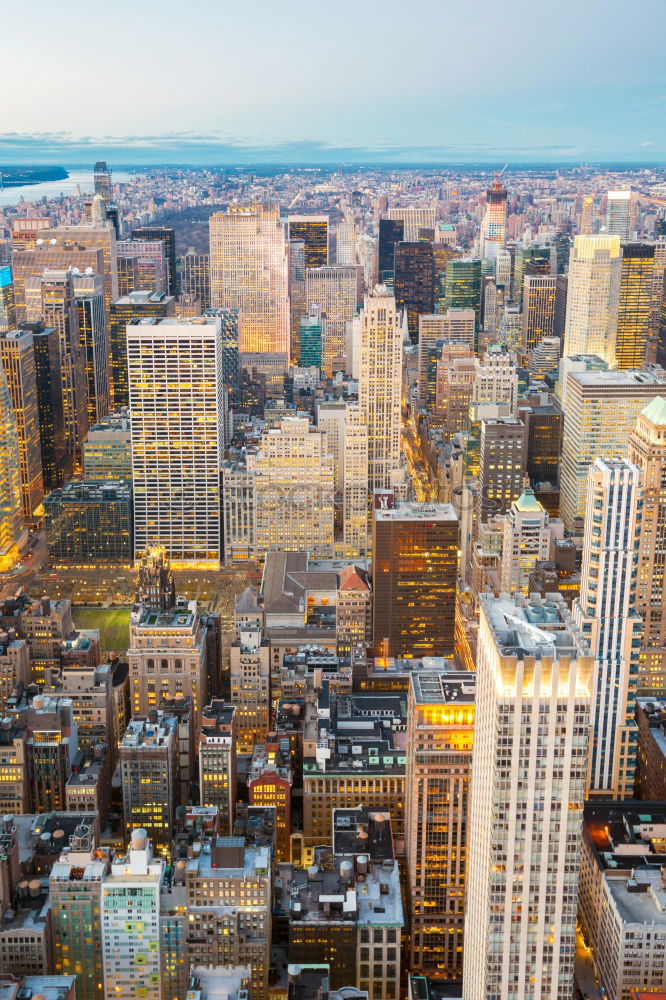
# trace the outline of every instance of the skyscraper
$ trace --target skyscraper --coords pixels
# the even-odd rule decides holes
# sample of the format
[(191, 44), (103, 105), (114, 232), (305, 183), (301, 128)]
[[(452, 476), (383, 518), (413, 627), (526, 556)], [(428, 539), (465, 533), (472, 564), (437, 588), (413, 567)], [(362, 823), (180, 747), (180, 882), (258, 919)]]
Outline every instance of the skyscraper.
[(71, 456), (79, 453), (88, 430), (87, 384), (84, 354), (81, 343), (77, 307), (74, 291), (72, 270), (64, 271), (45, 271), (40, 283), (41, 303), (41, 313), (45, 326), (57, 328), (60, 345), (60, 360), (66, 455)]
[(499, 174), (495, 174), (494, 182), (486, 192), (487, 205), (481, 228), (480, 254), (482, 259), (494, 259), (498, 250), (505, 246), (507, 230), (507, 191), (502, 185)]
[(623, 240), (629, 240), (631, 233), (631, 191), (609, 191), (607, 197), (606, 224), (606, 230), (608, 234), (617, 236)]
[(353, 319), (356, 314), (360, 295), (360, 268), (353, 266), (329, 266), (307, 269), (305, 283), (306, 307), (309, 312), (313, 306), (320, 306), (325, 321), (322, 360), (325, 373), (329, 376), (333, 373), (334, 367), (344, 367), (346, 351), (346, 334), (347, 326)]
[(9, 389), (3, 366), (0, 364), (0, 573), (12, 568), (18, 560), (19, 551), (27, 539), (23, 518), (23, 509), (21, 487), (21, 470), (17, 423)]
[(378, 263), (378, 279), (380, 283), (392, 283), (394, 272), (394, 260), (395, 244), (404, 240), (404, 223), (402, 219), (395, 219), (381, 218), (379, 222)]
[(162, 293), (144, 290), (136, 290), (113, 301), (110, 308), (109, 344), (111, 364), (110, 379), (113, 402), (115, 409), (129, 405), (127, 346), (127, 325), (140, 319), (150, 317), (162, 318), (173, 315), (175, 310), (175, 299)]
[(343, 516), (343, 542), (345, 558), (358, 558), (367, 555), (368, 545), (368, 431), (361, 408), (357, 405), (348, 403), (345, 409), (342, 466)]
[(425, 241), (410, 242), (400, 242), (395, 245), (394, 291), (397, 308), (406, 310), (408, 329), (413, 342), (418, 341), (419, 319), (422, 314), (432, 314), (434, 307), (434, 269), (433, 244)]
[(80, 343), (85, 367), (87, 390), (87, 406), (88, 424), (92, 425), (108, 414), (110, 410), (109, 352), (102, 280), (100, 276), (89, 274), (73, 276), (73, 286), (78, 316)]
[(529, 575), (537, 560), (548, 559), (550, 535), (548, 526), (549, 518), (547, 513), (536, 498), (532, 489), (526, 488), (512, 504), (504, 518), (501, 570), (501, 591), (508, 593), (519, 591), (527, 593)]
[(528, 602), (521, 596), (497, 599), (483, 593), (480, 604), (473, 760), (468, 821), (467, 896), (463, 974), (463, 1000), (564, 1000), (572, 995), (579, 869), (580, 829), (585, 789), (593, 662), (586, 645), (562, 600)]
[(94, 193), (101, 196), (107, 203), (112, 201), (112, 174), (105, 161), (96, 161), (94, 168), (94, 173), (93, 177), (94, 187)]
[(286, 370), (289, 348), (288, 263), (284, 231), (277, 203), (255, 203), (244, 205), (230, 205), (225, 213), (214, 213), (210, 219), (210, 247), (211, 303), (212, 307), (239, 308), (243, 316), (239, 347), (240, 354), (277, 354), (282, 358)]
[(491, 514), (505, 513), (522, 492), (524, 461), (524, 425), (520, 420), (512, 417), (482, 419), (481, 424), (479, 471), (479, 519), (485, 522)]
[(391, 472), (400, 467), (401, 400), (402, 378), (402, 347), (403, 335), (396, 311), (395, 300), (385, 287), (380, 285), (365, 297), (360, 319), (361, 353), (359, 387), (359, 401), (368, 430), (368, 468), (369, 490), (389, 487), (391, 483)]
[(166, 289), (167, 294), (174, 296), (178, 293), (178, 285), (176, 265), (175, 238), (175, 232), (172, 228), (151, 226), (149, 227), (140, 227), (133, 230), (132, 235), (132, 241), (143, 242), (159, 241), (163, 244), (167, 270), (167, 282)]
[(40, 440), (40, 430), (34, 350), (32, 333), (26, 330), (14, 330), (0, 336), (0, 360), (6, 376), (17, 425), (21, 475), (21, 486), (23, 515), (27, 520), (31, 518), (44, 497), (44, 489)]
[(437, 346), (439, 342), (455, 342), (468, 345), (473, 351), (475, 332), (475, 314), (472, 308), (451, 308), (440, 314), (422, 315), (418, 318), (418, 399), (421, 404), (428, 402), (432, 385), (429, 375), (430, 367), (430, 351)]
[(398, 503), (394, 508), (373, 510), (373, 642), (377, 645), (388, 640), (389, 655), (399, 657), (444, 656), (453, 654), (457, 565), (460, 528), (454, 508), (448, 504)]
[(0, 268), (0, 334), (5, 333), (15, 328), (16, 324), (16, 312), (14, 296), (14, 290), (12, 274), (12, 268), (8, 265), (2, 265)]
[(560, 511), (566, 527), (572, 530), (574, 518), (585, 516), (588, 470), (597, 456), (606, 459), (625, 454), (629, 434), (634, 429), (639, 412), (656, 396), (666, 395), (666, 384), (658, 372), (638, 371), (627, 372), (588, 370), (565, 373), (566, 401), (564, 405), (562, 456), (560, 468), (561, 502)]
[(555, 314), (556, 287), (557, 279), (556, 275), (541, 275), (525, 274), (524, 281), (522, 325), (522, 338), (525, 349), (531, 351), (540, 343), (542, 339), (553, 335)]
[(643, 489), (639, 467), (623, 459), (597, 458), (589, 470), (580, 597), (574, 602), (573, 613), (595, 659), (592, 711), (592, 732), (588, 787), (589, 793), (612, 798), (627, 798), (633, 794), (637, 733), (634, 717), (642, 622), (636, 610), (637, 571), (643, 498)]
[(195, 295), (200, 299), (202, 312), (211, 306), (210, 293), (210, 263), (209, 254), (197, 252), (194, 248), (190, 248), (181, 258), (181, 286), (183, 292)]
[(388, 219), (395, 221), (402, 221), (404, 227), (402, 239), (407, 242), (414, 242), (422, 238), (421, 230), (435, 230), (435, 209), (426, 207), (395, 207), (388, 210)]
[(104, 997), (103, 978), (103, 950), (101, 913), (102, 885), (109, 864), (103, 859), (94, 859), (91, 843), (88, 851), (65, 851), (51, 869), (49, 884), (53, 928), (54, 968), (57, 975), (76, 975), (77, 996), (83, 1000), (100, 1000)]
[(666, 605), (664, 601), (664, 560), (666, 556), (666, 495), (663, 484), (666, 477), (666, 391), (663, 396), (656, 397), (639, 413), (636, 426), (628, 437), (627, 459), (641, 469), (643, 480), (643, 503), (637, 573), (636, 600), (636, 611), (643, 623), (639, 673), (637, 683), (638, 695), (666, 698)]
[(410, 968), (439, 978), (456, 979), (462, 974), (467, 847), (469, 834), (468, 801), (474, 722), (475, 674), (468, 672), (446, 672), (419, 670), (412, 673), (409, 679), (407, 730), (407, 765), (405, 802), (406, 854), (411, 915)]
[(222, 378), (222, 348), (220, 319), (213, 317), (201, 317), (183, 321), (170, 318), (141, 320), (127, 327), (129, 390), (130, 395), (134, 492), (135, 553), (136, 559), (150, 544), (164, 544), (173, 565), (219, 565), (221, 558), (220, 474), (225, 418)]
[(569, 269), (564, 346), (564, 357), (577, 354), (594, 354), (607, 361), (611, 366), (615, 362), (618, 310), (621, 277), (622, 257), (620, 237), (615, 235), (585, 236), (575, 236)]
[(119, 758), (126, 843), (130, 841), (133, 829), (142, 824), (154, 845), (156, 851), (166, 856), (170, 855), (173, 822), (179, 795), (178, 776), (178, 722), (177, 717), (153, 710), (147, 717), (133, 716), (120, 742)]
[(445, 305), (447, 309), (456, 308), (470, 308), (474, 310), (478, 327), (480, 321), (481, 299), (481, 263), (480, 259), (462, 258), (455, 258), (447, 263), (445, 282)]
[(302, 316), (300, 322), (299, 353), (299, 366), (304, 367), (315, 367), (321, 370), (322, 362), (322, 344), (324, 337), (324, 330), (325, 322), (319, 306), (311, 306), (307, 315)]
[(334, 459), (329, 449), (326, 434), (310, 425), (307, 419), (287, 417), (281, 421), (279, 427), (265, 429), (260, 441), (256, 464), (256, 545), (259, 559), (271, 550), (306, 551), (314, 557), (325, 558), (332, 556), (334, 519)]
[(653, 313), (655, 245), (646, 243), (625, 243), (622, 248), (622, 256), (615, 355), (617, 367), (624, 370), (643, 367), (647, 360)]
[(304, 243), (305, 259), (304, 263), (306, 268), (326, 266), (329, 262), (328, 255), (328, 233), (329, 217), (325, 215), (289, 215), (288, 220), (288, 240), (300, 240)]
[(60, 481), (60, 471), (58, 465), (65, 453), (65, 442), (63, 400), (63, 387), (60, 356), (59, 331), (53, 327), (45, 327), (42, 322), (21, 324), (21, 329), (25, 329), (31, 333), (33, 341), (39, 424), (42, 472), (45, 491), (51, 491)]

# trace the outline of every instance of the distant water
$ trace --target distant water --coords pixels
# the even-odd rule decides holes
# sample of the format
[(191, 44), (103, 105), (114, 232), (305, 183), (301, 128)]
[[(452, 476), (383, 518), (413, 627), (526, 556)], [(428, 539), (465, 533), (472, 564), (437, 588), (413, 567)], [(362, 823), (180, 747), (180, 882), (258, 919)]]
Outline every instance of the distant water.
[[(39, 202), (44, 198), (51, 199), (62, 195), (70, 195), (76, 192), (77, 184), (80, 188), (82, 193), (89, 193), (93, 191), (93, 172), (86, 170), (71, 170), (68, 178), (26, 185), (6, 187), (0, 190), (0, 206), (17, 206), (22, 196), (25, 202)], [(112, 172), (112, 181), (123, 183), (129, 181), (132, 175), (122, 172)]]

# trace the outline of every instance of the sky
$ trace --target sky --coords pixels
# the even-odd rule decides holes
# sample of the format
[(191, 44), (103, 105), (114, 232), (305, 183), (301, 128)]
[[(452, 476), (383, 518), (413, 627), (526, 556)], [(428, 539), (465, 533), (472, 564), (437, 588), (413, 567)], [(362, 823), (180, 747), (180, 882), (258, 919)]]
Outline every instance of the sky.
[(0, 19), (0, 51), (6, 57), (7, 69), (0, 120), (0, 165), (21, 163), (86, 164), (101, 156), (115, 164), (186, 163), (190, 164), (381, 162), (666, 162), (666, 0), (556, 0), (334, 0), (113, 0), (109, 3), (81, 4), (80, 0), (27, 0), (4, 5)]

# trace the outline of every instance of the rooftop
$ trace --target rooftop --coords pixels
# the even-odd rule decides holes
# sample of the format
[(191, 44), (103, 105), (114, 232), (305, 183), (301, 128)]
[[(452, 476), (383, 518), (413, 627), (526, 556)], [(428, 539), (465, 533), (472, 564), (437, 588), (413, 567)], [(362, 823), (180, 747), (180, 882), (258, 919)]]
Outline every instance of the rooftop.
[(374, 516), (377, 521), (413, 521), (418, 522), (426, 520), (430, 521), (457, 522), (458, 518), (452, 504), (436, 503), (398, 502), (394, 508), (384, 509), (375, 509)]
[(161, 712), (154, 712), (155, 718), (133, 717), (129, 722), (121, 743), (120, 750), (150, 750), (166, 748), (174, 742), (178, 727), (178, 719), (174, 716), (168, 716)]
[(413, 672), (412, 677), (412, 690), (415, 701), (419, 704), (475, 704), (476, 674), (467, 671), (444, 673), (434, 672)]
[(481, 594), (480, 601), (501, 654), (505, 656), (534, 656), (538, 658), (546, 656), (575, 658), (582, 655), (590, 656), (588, 644), (580, 635), (560, 594), (552, 593), (546, 599), (532, 594), (528, 600), (519, 594), (496, 598), (491, 595)]
[(659, 396), (655, 396), (642, 411), (642, 415), (652, 422), (653, 424), (662, 426), (666, 425), (666, 398)]

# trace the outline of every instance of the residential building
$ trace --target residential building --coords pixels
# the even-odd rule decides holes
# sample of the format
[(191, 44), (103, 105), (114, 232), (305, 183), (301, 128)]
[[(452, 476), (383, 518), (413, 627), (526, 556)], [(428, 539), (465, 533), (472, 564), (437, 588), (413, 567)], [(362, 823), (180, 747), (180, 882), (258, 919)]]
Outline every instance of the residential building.
[(522, 341), (524, 348), (528, 351), (533, 351), (544, 338), (553, 336), (554, 330), (555, 308), (557, 275), (526, 274), (524, 279), (522, 323)]
[(532, 488), (525, 488), (518, 499), (512, 502), (508, 512), (504, 517), (504, 534), (502, 548), (501, 571), (501, 591), (508, 593), (519, 591), (528, 594), (529, 575), (537, 561), (548, 559), (550, 543), (549, 516), (537, 499)]
[(140, 825), (147, 832), (156, 851), (166, 857), (170, 856), (172, 831), (179, 790), (178, 761), (177, 719), (155, 710), (144, 716), (133, 716), (120, 743), (119, 757), (126, 843), (132, 839), (132, 831)]
[(204, 709), (199, 734), (199, 779), (201, 804), (205, 807), (213, 806), (219, 810), (220, 829), (227, 834), (232, 832), (236, 808), (236, 800), (237, 710), (235, 705), (228, 704), (219, 699), (215, 699)]

